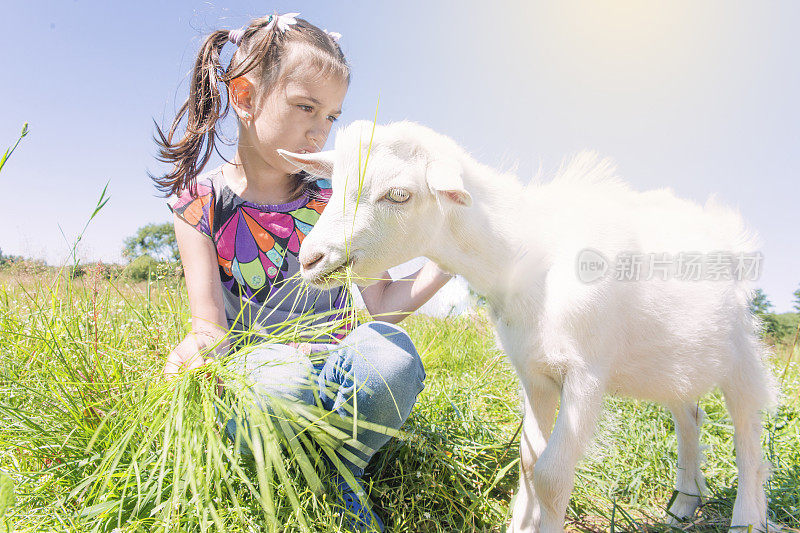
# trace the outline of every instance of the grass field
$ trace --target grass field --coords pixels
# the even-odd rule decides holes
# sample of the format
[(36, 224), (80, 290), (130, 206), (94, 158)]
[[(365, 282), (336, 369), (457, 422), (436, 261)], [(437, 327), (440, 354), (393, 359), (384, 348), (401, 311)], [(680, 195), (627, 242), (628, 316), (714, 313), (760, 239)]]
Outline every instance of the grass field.
[[(189, 324), (188, 303), (180, 280), (171, 276), (136, 285), (108, 281), (97, 271), (75, 280), (48, 271), (0, 273), (0, 343), (4, 348), (0, 366), (0, 531), (268, 531), (272, 529), (337, 531), (331, 495), (309, 470), (321, 471), (319, 455), (327, 452), (305, 436), (335, 435), (337, 430), (293, 419), (294, 445), (265, 439), (262, 469), (243, 461), (221, 439), (214, 423), (214, 388), (201, 372), (169, 384), (157, 379), (167, 353), (184, 335)], [(444, 319), (414, 316), (404, 322), (423, 358), (427, 373), (426, 387), (402, 433), (375, 457), (368, 470), (370, 496), (390, 531), (503, 531), (518, 478), (519, 403), (517, 378), (496, 346), (488, 320), (480, 313)], [(579, 465), (566, 528), (575, 531), (726, 531), (736, 487), (731, 427), (721, 396), (714, 392), (699, 402), (708, 415), (702, 435), (707, 457), (704, 468), (711, 493), (695, 518), (677, 529), (662, 524), (675, 479), (676, 443), (670, 415), (656, 404), (608, 398), (602, 424), (586, 458)], [(775, 468), (768, 486), (772, 519), (791, 528), (800, 528), (800, 367), (793, 361), (783, 377), (782, 405), (765, 419), (764, 452)], [(771, 363), (778, 378), (784, 373), (790, 347), (778, 345)]]

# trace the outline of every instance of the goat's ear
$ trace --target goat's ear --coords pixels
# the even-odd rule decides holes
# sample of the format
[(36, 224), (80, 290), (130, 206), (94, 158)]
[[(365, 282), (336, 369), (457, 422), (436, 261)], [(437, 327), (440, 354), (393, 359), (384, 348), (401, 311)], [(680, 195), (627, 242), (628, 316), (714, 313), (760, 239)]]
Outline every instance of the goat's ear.
[(327, 179), (331, 178), (334, 166), (334, 151), (332, 150), (322, 152), (301, 154), (289, 152), (285, 150), (279, 149), (277, 151), (281, 156), (299, 169), (304, 171), (311, 175)]
[(468, 191), (465, 190), (459, 165), (455, 162), (436, 160), (428, 163), (426, 173), (426, 180), (428, 185), (431, 190), (440, 200), (445, 200), (466, 207), (472, 206), (472, 198)]

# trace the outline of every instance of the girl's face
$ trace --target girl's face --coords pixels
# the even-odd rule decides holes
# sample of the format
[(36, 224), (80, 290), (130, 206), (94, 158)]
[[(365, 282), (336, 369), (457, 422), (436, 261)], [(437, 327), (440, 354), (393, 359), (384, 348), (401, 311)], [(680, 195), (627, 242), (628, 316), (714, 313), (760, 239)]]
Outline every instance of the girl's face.
[(278, 148), (294, 152), (316, 152), (321, 150), (325, 143), (333, 123), (341, 113), (341, 107), (348, 87), (345, 81), (337, 78), (323, 78), (310, 76), (277, 84), (255, 107), (246, 142), (253, 143), (253, 147), (267, 165), (291, 175), (298, 170), (276, 152)]

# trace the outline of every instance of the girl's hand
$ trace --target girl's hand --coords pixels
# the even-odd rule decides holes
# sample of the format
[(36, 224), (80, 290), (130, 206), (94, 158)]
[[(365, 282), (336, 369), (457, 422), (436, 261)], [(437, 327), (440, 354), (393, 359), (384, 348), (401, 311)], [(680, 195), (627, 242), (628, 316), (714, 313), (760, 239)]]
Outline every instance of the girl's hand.
[(300, 354), (309, 357), (313, 351), (311, 344), (307, 343), (288, 342), (287, 345), (296, 348)]
[[(201, 356), (201, 352), (217, 344), (218, 339), (211, 335), (200, 333), (190, 333), (169, 353), (163, 372), (166, 377), (171, 377), (184, 370), (191, 370), (202, 366), (206, 364), (207, 360)], [(223, 347), (218, 348), (220, 351)]]

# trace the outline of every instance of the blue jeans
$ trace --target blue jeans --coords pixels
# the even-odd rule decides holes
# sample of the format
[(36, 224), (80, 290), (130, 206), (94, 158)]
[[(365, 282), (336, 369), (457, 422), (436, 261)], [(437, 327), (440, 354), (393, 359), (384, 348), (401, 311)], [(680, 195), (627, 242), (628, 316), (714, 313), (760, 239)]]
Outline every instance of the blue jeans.
[[(345, 418), (352, 418), (353, 408), (357, 407), (358, 419), (393, 430), (399, 429), (409, 415), (418, 395), (424, 387), (425, 372), (420, 357), (407, 333), (400, 327), (389, 323), (374, 321), (358, 326), (338, 344), (326, 345), (323, 357), (315, 363), (292, 346), (277, 344), (265, 344), (245, 353), (237, 362), (241, 371), (254, 383), (253, 389), (260, 398), (266, 395), (318, 405)], [(391, 436), (383, 432), (360, 428), (357, 433), (358, 449), (347, 445), (347, 450), (367, 463), (373, 454), (390, 440)], [(235, 442), (236, 433), (244, 426), (241, 421), (230, 419), (225, 424), (226, 435)], [(343, 458), (344, 462), (357, 477), (363, 474), (363, 468)], [(242, 452), (250, 452), (241, 439)]]

